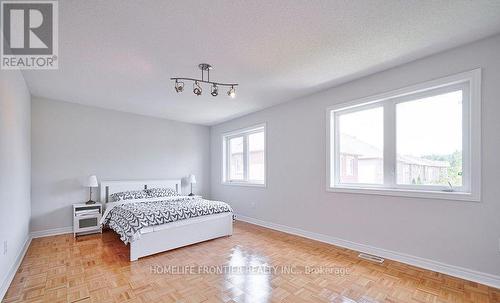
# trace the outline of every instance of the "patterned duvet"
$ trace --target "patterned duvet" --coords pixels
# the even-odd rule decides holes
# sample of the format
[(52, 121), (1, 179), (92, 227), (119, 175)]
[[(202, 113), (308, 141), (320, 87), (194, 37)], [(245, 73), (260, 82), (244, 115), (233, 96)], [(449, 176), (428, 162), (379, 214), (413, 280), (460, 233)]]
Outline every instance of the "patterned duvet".
[(111, 209), (104, 214), (103, 223), (108, 226), (120, 235), (120, 239), (126, 244), (135, 240), (139, 239), (141, 230), (146, 227), (164, 224), (196, 217), (221, 213), (232, 212), (231, 207), (226, 203), (218, 201), (211, 201), (193, 197), (183, 196), (179, 196), (168, 200), (158, 201), (149, 201), (121, 203), (117, 205), (113, 205)]

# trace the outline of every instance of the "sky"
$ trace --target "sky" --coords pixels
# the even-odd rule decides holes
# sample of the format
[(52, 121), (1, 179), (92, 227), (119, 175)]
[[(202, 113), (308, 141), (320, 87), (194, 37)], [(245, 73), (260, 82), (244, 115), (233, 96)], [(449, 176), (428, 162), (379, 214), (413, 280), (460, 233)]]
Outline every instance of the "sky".
[[(449, 93), (421, 99), (400, 103), (396, 105), (397, 152), (404, 155), (422, 156), (433, 154), (448, 154), (462, 150), (462, 91), (455, 91)], [(383, 111), (382, 106), (340, 116), (340, 131), (349, 135), (353, 136), (382, 150), (383, 146)]]

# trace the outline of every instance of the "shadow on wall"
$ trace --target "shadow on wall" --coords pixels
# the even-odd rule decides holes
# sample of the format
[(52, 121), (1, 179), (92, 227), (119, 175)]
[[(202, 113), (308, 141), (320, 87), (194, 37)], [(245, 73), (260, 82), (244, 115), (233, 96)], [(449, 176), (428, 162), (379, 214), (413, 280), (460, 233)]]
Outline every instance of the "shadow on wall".
[(190, 187), (189, 179), (189, 175), (188, 177), (185, 177), (181, 178), (181, 186), (182, 188), (186, 188), (188, 191)]
[(51, 195), (61, 195), (61, 196), (70, 194), (74, 196), (77, 191), (81, 191), (83, 193), (85, 189), (82, 184), (83, 184), (83, 179), (81, 178), (75, 178), (71, 179), (66, 179), (55, 182), (52, 184), (50, 192)]
[[(49, 230), (54, 227), (50, 227), (50, 222), (57, 222), (61, 221), (61, 218), (72, 218), (72, 206), (65, 205), (58, 208), (56, 208), (49, 212), (41, 214), (37, 216), (33, 216), (31, 220), (33, 222), (37, 222), (36, 224), (37, 226), (35, 230), (32, 230), (32, 232)], [(67, 227), (72, 225), (62, 226), (63, 227)], [(41, 224), (40, 222), (45, 222), (45, 224)], [(35, 224), (31, 224), (32, 226)]]
[[(32, 231), (38, 231), (51, 229), (55, 222), (60, 227), (67, 227), (72, 225), (71, 221), (67, 221), (72, 217), (72, 203), (82, 203), (88, 200), (88, 189), (83, 186), (80, 178), (69, 178), (51, 182), (48, 186), (46, 195), (51, 196), (50, 209), (44, 208), (41, 213), (32, 214), (31, 223)], [(97, 190), (93, 190), (93, 197), (97, 197)]]
[[(67, 205), (68, 209), (71, 210), (70, 206), (74, 203), (82, 203), (89, 200), (89, 187), (85, 187), (84, 184), (87, 177), (86, 175), (82, 177), (66, 179), (53, 182), (48, 193), (57, 200), (59, 200), (58, 197), (65, 200), (65, 204), (71, 202), (70, 205)], [(191, 188), (190, 177), (189, 176), (181, 178), (181, 191), (187, 195), (190, 191)], [(100, 197), (100, 187), (95, 187), (97, 188), (92, 188), (92, 200), (102, 202), (104, 201), (99, 201)], [(196, 187), (196, 184), (193, 184), (193, 191)]]

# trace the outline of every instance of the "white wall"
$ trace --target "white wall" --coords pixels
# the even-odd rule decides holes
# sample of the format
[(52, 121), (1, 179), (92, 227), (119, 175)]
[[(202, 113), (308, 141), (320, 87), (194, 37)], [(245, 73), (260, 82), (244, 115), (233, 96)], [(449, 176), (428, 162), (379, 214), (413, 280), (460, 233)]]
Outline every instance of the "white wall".
[[(8, 276), (12, 268), (21, 252), (25, 243), (28, 238), (30, 214), (30, 161), (31, 156), (30, 141), (30, 112), (31, 108), (30, 95), (21, 72), (16, 70), (0, 70), (0, 257), (0, 281), (2, 288), (0, 288), (0, 299), (5, 291)], [(7, 254), (4, 254), (4, 241), (7, 241)]]
[[(96, 174), (100, 180), (125, 179), (143, 179), (182, 178), (191, 173), (196, 175), (198, 183), (195, 188), (195, 192), (205, 195), (209, 194), (209, 127), (178, 122), (63, 102), (43, 99), (33, 98), (32, 105), (32, 212), (31, 231), (41, 231), (72, 226), (71, 204), (88, 201), (88, 189), (81, 186), (80, 179), (88, 175)], [(189, 188), (185, 185), (182, 190), (188, 194)], [(99, 199), (97, 189), (93, 200)]]
[[(500, 35), (492, 38), (445, 52), (342, 85), (317, 94), (242, 117), (211, 128), (211, 188), (212, 198), (230, 202), (238, 214), (257, 219), (406, 254), (495, 275), (500, 275), (500, 185)], [(337, 193), (326, 192), (326, 132), (325, 109), (331, 105), (384, 92), (479, 67), (483, 68), (482, 99), (482, 203)], [(221, 185), (221, 133), (267, 121), (268, 188)]]

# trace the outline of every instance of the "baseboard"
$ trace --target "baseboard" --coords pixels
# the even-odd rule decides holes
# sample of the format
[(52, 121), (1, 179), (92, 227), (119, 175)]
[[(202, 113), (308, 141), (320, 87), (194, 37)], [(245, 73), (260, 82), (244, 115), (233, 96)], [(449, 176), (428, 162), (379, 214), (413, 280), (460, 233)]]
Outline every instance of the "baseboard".
[(479, 283), (500, 289), (500, 276), (498, 276), (448, 264), (419, 257), (366, 245), (353, 242), (322, 234), (307, 231), (300, 229), (261, 220), (236, 214), (236, 219), (242, 221), (265, 227), (283, 232), (300, 236), (326, 243), (361, 252), (379, 256), (388, 259), (418, 267), (471, 281)]
[(24, 257), (27, 251), (32, 239), (31, 235), (27, 235), (24, 244), (19, 253), (14, 264), (11, 267), (5, 279), (2, 283), (2, 285), (0, 291), (0, 301), (2, 301), (12, 281), (13, 280), (18, 269), (21, 264)]
[(64, 234), (73, 233), (73, 229), (72, 225), (67, 227), (58, 228), (52, 229), (39, 231), (35, 231), (31, 232), (31, 237), (33, 238), (37, 238), (51, 236), (59, 235)]

